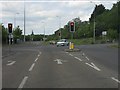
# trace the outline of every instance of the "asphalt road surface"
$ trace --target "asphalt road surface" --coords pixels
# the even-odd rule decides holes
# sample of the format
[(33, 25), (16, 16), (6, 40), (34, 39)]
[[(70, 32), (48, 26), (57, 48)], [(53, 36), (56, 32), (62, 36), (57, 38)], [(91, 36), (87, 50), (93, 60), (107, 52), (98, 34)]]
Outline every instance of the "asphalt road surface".
[(111, 48), (107, 46), (109, 45), (88, 45), (76, 46), (82, 51), (78, 52), (65, 52), (64, 50), (69, 47), (66, 46), (58, 47), (55, 45), (44, 45), (40, 42), (34, 42), (32, 43), (22, 44), (18, 45), (14, 45), (10, 47), (5, 46), (4, 48), (3, 46), (2, 65), (3, 71), (2, 75), (3, 77), (2, 84), (3, 88), (118, 88), (118, 85), (120, 82), (118, 79), (118, 52), (116, 48)]

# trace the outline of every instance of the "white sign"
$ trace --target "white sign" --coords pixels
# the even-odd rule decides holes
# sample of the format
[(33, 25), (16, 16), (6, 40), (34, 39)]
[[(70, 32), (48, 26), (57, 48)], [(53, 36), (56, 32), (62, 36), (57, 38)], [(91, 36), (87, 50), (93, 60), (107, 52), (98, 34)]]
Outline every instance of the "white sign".
[(103, 31), (102, 34), (103, 35), (107, 35), (107, 31)]

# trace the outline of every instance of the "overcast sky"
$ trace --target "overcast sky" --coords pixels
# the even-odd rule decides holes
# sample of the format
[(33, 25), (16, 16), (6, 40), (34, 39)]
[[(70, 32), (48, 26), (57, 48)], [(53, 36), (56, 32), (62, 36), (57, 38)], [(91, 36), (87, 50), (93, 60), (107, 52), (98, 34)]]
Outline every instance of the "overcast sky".
[[(26, 27), (25, 31), (27, 35), (32, 33), (32, 29), (35, 35), (36, 34), (43, 34), (44, 32), (44, 26), (45, 28), (45, 32), (48, 36), (48, 34), (53, 34), (60, 26), (62, 27), (68, 23), (68, 21), (72, 20), (73, 18), (80, 17), (81, 20), (84, 21), (88, 21), (94, 9), (96, 3), (97, 5), (102, 4), (104, 5), (106, 9), (111, 9), (113, 5), (113, 3), (115, 3), (118, 1), (116, 0), (96, 0), (92, 0), (92, 3), (90, 3), (90, 0), (56, 0), (52, 1), (42, 0), (43, 1), (37, 0), (27, 0), (24, 4), (24, 0), (5, 0), (1, 0), (0, 3), (0, 23), (3, 23), (6, 28), (8, 23), (13, 23), (13, 26), (18, 26), (18, 24), (23, 31), (24, 33), (24, 5), (25, 3), (26, 23)], [(61, 22), (61, 26), (60, 24)]]

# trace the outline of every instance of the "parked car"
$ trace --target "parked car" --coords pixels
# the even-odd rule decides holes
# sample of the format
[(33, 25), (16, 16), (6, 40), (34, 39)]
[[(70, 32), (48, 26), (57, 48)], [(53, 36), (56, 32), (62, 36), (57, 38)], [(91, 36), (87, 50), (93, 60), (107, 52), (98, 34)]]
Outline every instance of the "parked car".
[(56, 46), (57, 44), (57, 48), (59, 46), (68, 46), (69, 45), (69, 41), (68, 43), (67, 39), (61, 39), (57, 42)]

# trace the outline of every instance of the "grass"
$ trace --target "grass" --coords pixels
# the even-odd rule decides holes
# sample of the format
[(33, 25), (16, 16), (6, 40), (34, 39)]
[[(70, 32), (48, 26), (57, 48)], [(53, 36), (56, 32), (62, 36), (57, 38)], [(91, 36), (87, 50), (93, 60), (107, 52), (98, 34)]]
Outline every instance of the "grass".
[(88, 44), (92, 44), (93, 40), (92, 38), (88, 38), (84, 39), (71, 39), (67, 41), (74, 43), (76, 45), (83, 45)]
[(120, 45), (116, 44), (112, 45), (109, 46), (115, 48), (120, 48)]

